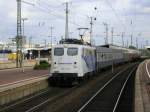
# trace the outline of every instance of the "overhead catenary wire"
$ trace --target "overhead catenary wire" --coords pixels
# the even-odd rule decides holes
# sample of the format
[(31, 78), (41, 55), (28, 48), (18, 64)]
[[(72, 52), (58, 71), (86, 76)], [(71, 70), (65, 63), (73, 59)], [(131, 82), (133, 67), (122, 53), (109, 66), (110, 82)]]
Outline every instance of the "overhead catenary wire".
[[(32, 5), (33, 7), (49, 15), (51, 15), (56, 18), (60, 20), (64, 20), (66, 18), (62, 15), (54, 13), (57, 11), (54, 11), (54, 10), (50, 12), (50, 9), (46, 7), (44, 7), (39, 4), (34, 4), (36, 5)], [(82, 26), (74, 22), (70, 21), (69, 22), (69, 23), (76, 26), (80, 27)], [(44, 26), (46, 25), (44, 21), (44, 25), (45, 24)], [(43, 27), (42, 25), (41, 27)], [(43, 22), (42, 21), (42, 23), (43, 23)]]
[[(44, 13), (51, 15), (56, 18), (60, 20), (65, 20), (65, 17), (59, 14), (53, 14), (58, 12), (55, 11), (57, 10), (51, 9), (53, 8), (49, 9), (45, 7), (41, 6), (41, 4), (39, 4), (36, 0), (36, 3), (34, 3), (26, 2), (29, 4), (33, 4), (31, 6), (43, 12)], [(79, 26), (81, 27), (82, 26), (76, 23), (77, 22), (69, 21), (70, 24), (80, 27)], [(50, 12), (50, 10), (51, 10), (51, 11)]]
[[(63, 20), (65, 20), (65, 17), (57, 14), (52, 13), (53, 10), (53, 12), (57, 13), (56, 12), (56, 10), (45, 8), (47, 7), (43, 7), (39, 4), (35, 4), (34, 7), (45, 13), (49, 14), (50, 16), (50, 14), (58, 19)], [(76, 26), (82, 26), (72, 21), (70, 21), (68, 22)], [(51, 12), (48, 10), (52, 10), (52, 11)]]
[(109, 7), (111, 8), (115, 15), (118, 20), (119, 20), (121, 26), (122, 25), (124, 28), (125, 31), (126, 29), (126, 27), (120, 18), (116, 11), (113, 7), (111, 3), (110, 4), (109, 0), (105, 0)]
[[(65, 17), (59, 14), (55, 14), (58, 13), (58, 11), (54, 9), (50, 8), (49, 10), (49, 7), (46, 7), (42, 6), (41, 3), (40, 4), (37, 0), (36, 2), (36, 4), (37, 5), (33, 6), (45, 13), (50, 14), (60, 20), (64, 20), (65, 18)], [(78, 27), (84, 26), (80, 24), (77, 24), (77, 23), (73, 21), (69, 21), (69, 23)], [(47, 4), (48, 6), (49, 6), (49, 4)], [(50, 9), (51, 11), (52, 12), (49, 11)], [(46, 3), (45, 1), (44, 3)], [(83, 16), (82, 14), (81, 16)], [(39, 0), (39, 1), (40, 1), (41, 0)], [(43, 4), (43, 1), (42, 2)], [(52, 5), (50, 5), (50, 6), (51, 6)], [(57, 8), (57, 7), (56, 6), (56, 8)], [(85, 15), (84, 14), (84, 16), (85, 16)]]
[[(64, 13), (61, 12), (63, 14), (60, 14), (60, 10), (62, 8), (59, 4), (59, 6), (54, 6), (50, 4), (50, 1), (52, 0), (45, 1), (43, 0), (37, 0), (39, 1), (36, 0), (36, 3), (34, 7), (47, 14), (51, 15), (51, 17), (55, 17), (56, 19), (61, 20), (65, 20)], [(112, 5), (109, 1), (110, 0), (106, 0), (107, 3), (114, 13), (116, 17), (119, 21), (120, 25), (125, 29), (126, 29), (126, 27), (122, 20), (121, 20), (119, 15), (118, 15), (116, 11)], [(78, 26), (82, 26), (80, 24), (75, 21), (72, 20), (68, 22), (71, 24), (80, 27)], [(60, 2), (60, 4), (64, 3), (60, 0), (56, 0)], [(37, 2), (40, 1), (40, 4)], [(86, 1), (90, 1), (92, 0), (88, 0)], [(77, 1), (73, 1), (73, 3), (75, 2)], [(86, 15), (82, 15), (80, 16), (84, 16)], [(49, 1), (49, 3), (47, 2)], [(60, 6), (60, 8), (58, 7)], [(52, 19), (54, 18), (50, 18)], [(44, 4), (46, 5), (43, 5)]]
[[(36, 2), (41, 7), (45, 8), (46, 10), (51, 10), (52, 12), (55, 12), (55, 13), (60, 13), (60, 11), (62, 11), (62, 9), (60, 9), (62, 7), (59, 5), (59, 6), (55, 7), (43, 1), (40, 3), (38, 1)], [(76, 22), (73, 22), (73, 21), (69, 21), (69, 23), (70, 23), (79, 27), (80, 26), (81, 27), (83, 25), (77, 24)], [(84, 17), (85, 20), (85, 16), (87, 19), (88, 15), (82, 14), (82, 15), (80, 15), (80, 19), (81, 17)], [(41, 3), (44, 3), (46, 5), (50, 7), (41, 6)], [(71, 13), (70, 13), (71, 16), (74, 13), (72, 12), (73, 11), (73, 8), (70, 10), (69, 11), (71, 11)], [(72, 1), (70, 2), (72, 4), (72, 3), (75, 3), (75, 1)], [(62, 16), (62, 19), (65, 19), (64, 16)], [(56, 14), (53, 14), (53, 16), (56, 16)], [(62, 1), (61, 4), (64, 4)], [(60, 2), (60, 0), (56, 0)], [(58, 11), (58, 7), (60, 10)], [(48, 8), (51, 7), (50, 9)], [(59, 14), (60, 17), (61, 15)], [(60, 18), (58, 18), (59, 20)], [(72, 18), (75, 19), (75, 18)], [(55, 8), (53, 9), (53, 8)], [(40, 1), (40, 0), (39, 0)], [(60, 7), (60, 8), (59, 7)], [(64, 7), (63, 8), (64, 8)], [(57, 9), (57, 10), (56, 9)], [(52, 14), (52, 13), (51, 13)], [(58, 14), (57, 15), (58, 15)], [(56, 18), (57, 18), (57, 17)]]

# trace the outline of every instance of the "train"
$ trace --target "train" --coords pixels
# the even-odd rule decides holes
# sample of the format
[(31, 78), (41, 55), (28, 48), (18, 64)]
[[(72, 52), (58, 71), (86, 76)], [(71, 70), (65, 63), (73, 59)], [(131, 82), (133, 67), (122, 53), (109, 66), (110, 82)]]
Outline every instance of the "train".
[(0, 50), (0, 61), (6, 61), (11, 60), (12, 61), (16, 59), (16, 53), (15, 53), (11, 50), (6, 50), (2, 49), (4, 50)]
[(51, 73), (50, 80), (50, 84), (54, 85), (63, 83), (72, 84), (73, 82), (77, 82), (79, 83), (83, 80), (94, 75), (95, 73), (100, 71), (100, 70), (113, 65), (114, 63), (115, 65), (119, 64), (132, 61), (137, 59), (140, 58), (140, 52), (137, 50), (130, 49), (117, 46), (110, 45), (98, 46), (92, 46), (88, 44), (78, 40), (71, 39), (68, 39), (61, 41), (60, 44), (53, 46), (51, 52), (52, 59), (51, 64), (51, 70), (50, 68)]

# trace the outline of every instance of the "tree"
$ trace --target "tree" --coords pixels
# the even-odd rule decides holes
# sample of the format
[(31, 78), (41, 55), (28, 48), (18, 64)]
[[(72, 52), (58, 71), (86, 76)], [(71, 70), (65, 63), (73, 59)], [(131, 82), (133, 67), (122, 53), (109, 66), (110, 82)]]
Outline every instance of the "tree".
[(138, 49), (134, 46), (129, 46), (130, 49)]

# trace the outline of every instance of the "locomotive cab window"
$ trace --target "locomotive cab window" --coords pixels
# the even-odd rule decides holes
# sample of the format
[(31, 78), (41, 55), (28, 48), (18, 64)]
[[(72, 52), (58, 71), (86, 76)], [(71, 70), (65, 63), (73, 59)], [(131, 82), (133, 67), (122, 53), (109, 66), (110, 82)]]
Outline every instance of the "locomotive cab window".
[(76, 48), (68, 48), (67, 53), (69, 56), (74, 56), (78, 54), (78, 49)]
[(62, 48), (55, 48), (54, 51), (54, 55), (57, 56), (63, 56), (64, 54), (64, 49)]

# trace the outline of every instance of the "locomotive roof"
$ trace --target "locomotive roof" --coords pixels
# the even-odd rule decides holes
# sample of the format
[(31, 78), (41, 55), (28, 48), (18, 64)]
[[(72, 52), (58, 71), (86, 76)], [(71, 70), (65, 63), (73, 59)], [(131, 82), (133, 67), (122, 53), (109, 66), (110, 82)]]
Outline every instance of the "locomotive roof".
[(92, 44), (82, 41), (84, 40), (74, 39), (62, 39), (62, 41), (61, 39), (59, 43), (62, 44), (72, 44), (85, 45), (89, 45), (90, 46)]
[(90, 48), (94, 49), (93, 48), (95, 49), (95, 47), (86, 45), (73, 44), (56, 44), (58, 45), (54, 45), (53, 48), (58, 47), (66, 47), (64, 48), (73, 47), (79, 47)]

